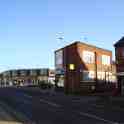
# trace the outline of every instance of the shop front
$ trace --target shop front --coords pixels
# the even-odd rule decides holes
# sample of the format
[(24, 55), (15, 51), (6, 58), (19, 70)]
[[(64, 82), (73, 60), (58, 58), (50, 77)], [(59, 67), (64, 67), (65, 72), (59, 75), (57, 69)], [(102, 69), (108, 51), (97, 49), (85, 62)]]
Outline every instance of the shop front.
[(55, 83), (56, 89), (61, 90), (63, 91), (64, 89), (65, 76), (64, 71), (63, 69), (58, 69), (56, 70)]

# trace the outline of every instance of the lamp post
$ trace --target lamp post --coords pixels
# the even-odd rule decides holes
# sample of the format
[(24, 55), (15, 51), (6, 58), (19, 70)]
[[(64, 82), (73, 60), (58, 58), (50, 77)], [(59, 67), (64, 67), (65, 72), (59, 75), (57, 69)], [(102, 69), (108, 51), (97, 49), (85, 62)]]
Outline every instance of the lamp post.
[[(65, 71), (63, 71), (64, 67), (63, 65), (65, 64), (63, 62), (64, 58), (64, 54), (65, 54), (63, 50), (61, 53), (61, 58), (59, 59), (62, 59), (61, 63), (58, 63), (62, 66), (55, 68), (57, 73), (56, 72), (55, 78), (56, 76), (55, 83), (56, 89), (58, 86), (59, 81), (60, 82), (63, 82), (63, 75), (66, 75), (62, 73)], [(61, 32), (58, 32), (56, 35), (56, 39), (60, 41), (56, 43), (63, 43), (64, 39), (64, 35), (63, 34), (65, 33)], [(58, 65), (55, 61), (55, 66), (57, 66)], [(60, 45), (59, 44), (59, 46), (60, 46)], [(56, 57), (55, 58), (56, 60)], [(58, 72), (59, 72), (59, 73), (58, 74)], [(62, 84), (62, 85), (63, 85), (64, 84)], [(60, 83), (60, 84), (61, 84), (61, 83)]]
[(95, 79), (97, 85), (97, 53), (95, 51), (95, 72), (96, 78)]

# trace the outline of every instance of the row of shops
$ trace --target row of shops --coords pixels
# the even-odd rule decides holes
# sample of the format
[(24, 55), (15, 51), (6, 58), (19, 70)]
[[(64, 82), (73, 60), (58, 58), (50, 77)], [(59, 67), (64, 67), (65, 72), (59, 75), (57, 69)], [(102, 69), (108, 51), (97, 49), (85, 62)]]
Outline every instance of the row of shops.
[(0, 86), (14, 86), (12, 85), (21, 86), (25, 86), (36, 85), (40, 85), (42, 83), (47, 83), (54, 84), (55, 80), (55, 74), (54, 70), (48, 69), (19, 69), (15, 70), (9, 70), (1, 73), (0, 76)]

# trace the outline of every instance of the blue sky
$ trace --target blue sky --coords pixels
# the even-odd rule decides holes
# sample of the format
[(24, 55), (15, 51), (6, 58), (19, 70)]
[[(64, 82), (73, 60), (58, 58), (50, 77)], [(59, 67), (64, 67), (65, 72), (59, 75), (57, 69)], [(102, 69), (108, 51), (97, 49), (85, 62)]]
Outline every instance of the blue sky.
[[(0, 71), (11, 69), (22, 68), (38, 68), (47, 67), (54, 68), (54, 50), (59, 48), (76, 40), (84, 41), (85, 38), (87, 42), (91, 44), (108, 49), (113, 51), (113, 57), (114, 53), (113, 43), (121, 38), (124, 34), (124, 1), (122, 0), (0, 0)], [(62, 41), (57, 40), (58, 34), (60, 32), (64, 32), (58, 35), (64, 36), (64, 40)]]

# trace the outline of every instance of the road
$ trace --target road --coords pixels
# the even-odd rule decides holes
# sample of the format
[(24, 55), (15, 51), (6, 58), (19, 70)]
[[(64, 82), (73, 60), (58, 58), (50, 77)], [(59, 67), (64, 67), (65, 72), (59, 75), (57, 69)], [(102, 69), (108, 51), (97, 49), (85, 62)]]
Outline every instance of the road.
[[(1, 88), (0, 91), (0, 100), (8, 105), (14, 110), (20, 113), (24, 117), (27, 124), (123, 124), (124, 122), (124, 111), (109, 109), (105, 107), (96, 105), (94, 101), (98, 98), (97, 97), (79, 96), (75, 96), (69, 95), (67, 96), (62, 93), (55, 93), (48, 91), (48, 92), (33, 88)], [(21, 121), (24, 122), (24, 120)]]

